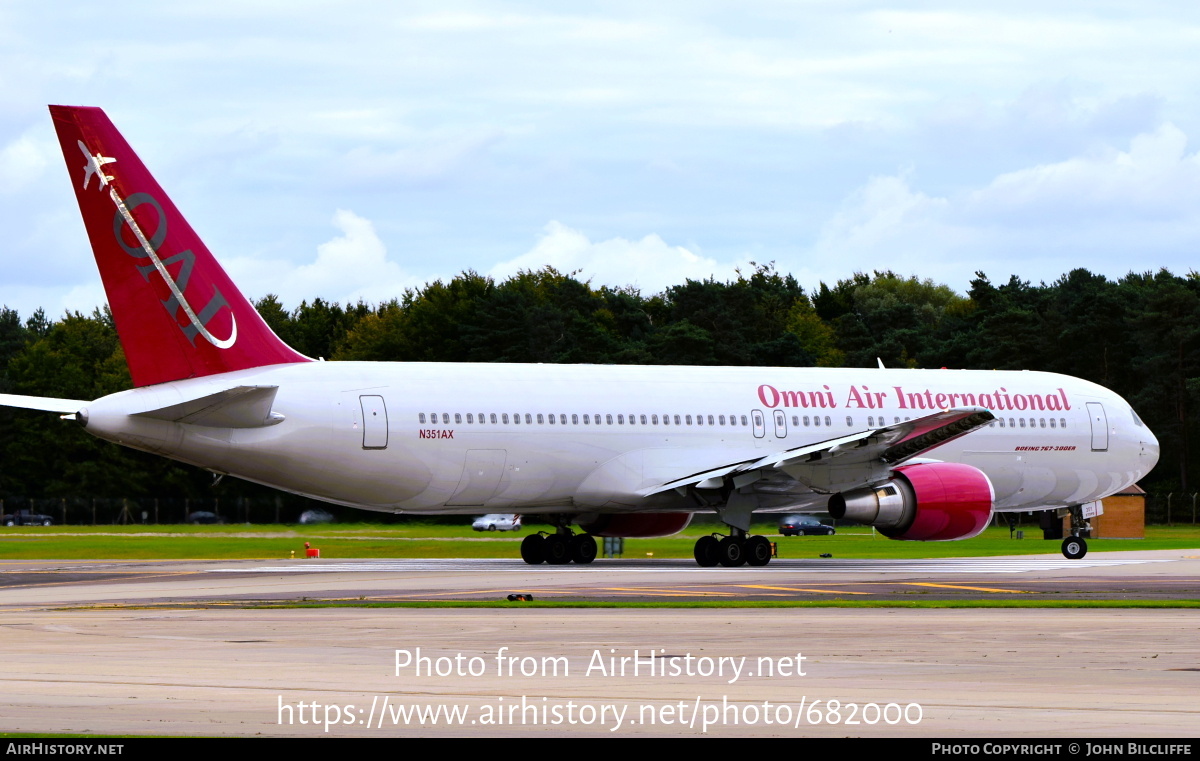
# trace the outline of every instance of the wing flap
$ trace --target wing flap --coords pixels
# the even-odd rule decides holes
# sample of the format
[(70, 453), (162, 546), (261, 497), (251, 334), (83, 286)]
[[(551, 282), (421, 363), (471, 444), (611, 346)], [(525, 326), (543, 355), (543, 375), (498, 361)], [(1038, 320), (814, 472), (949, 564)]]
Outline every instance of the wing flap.
[(720, 480), (731, 477), (736, 488), (748, 485), (772, 472), (782, 472), (811, 489), (822, 492), (832, 492), (879, 481), (895, 466), (990, 423), (995, 418), (986, 408), (972, 407), (940, 411), (917, 419), (785, 450), (757, 459), (725, 464), (642, 490), (643, 496), (694, 486), (702, 488), (718, 488)]

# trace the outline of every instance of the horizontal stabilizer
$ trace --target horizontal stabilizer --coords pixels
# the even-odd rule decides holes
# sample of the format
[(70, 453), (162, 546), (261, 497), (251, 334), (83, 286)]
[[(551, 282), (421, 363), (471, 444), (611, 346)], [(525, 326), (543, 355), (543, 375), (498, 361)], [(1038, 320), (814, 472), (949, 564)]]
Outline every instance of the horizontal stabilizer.
[(89, 401), (4, 394), (0, 394), (0, 406), (12, 407), (62, 413), (74, 413), (87, 405)]
[(178, 404), (137, 413), (137, 415), (161, 420), (209, 427), (230, 428), (254, 428), (277, 424), (285, 418), (271, 410), (279, 386), (273, 386), (238, 386)]

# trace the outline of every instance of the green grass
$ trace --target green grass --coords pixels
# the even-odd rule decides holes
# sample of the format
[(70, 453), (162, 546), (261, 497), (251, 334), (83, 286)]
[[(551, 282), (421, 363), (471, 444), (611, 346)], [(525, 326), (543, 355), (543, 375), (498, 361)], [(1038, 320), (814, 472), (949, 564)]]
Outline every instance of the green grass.
[[(96, 526), (0, 527), (0, 561), (31, 559), (217, 559), (287, 558), (293, 552), (302, 557), (306, 540), (321, 550), (322, 558), (518, 558), (518, 543), (525, 534), (550, 527), (527, 523), (523, 532), (473, 532), (468, 525), (411, 524), (334, 524), (314, 526), (271, 525), (173, 526)], [(1059, 542), (1042, 540), (1037, 528), (1024, 528), (1026, 539), (1011, 540), (1007, 529), (989, 529), (979, 537), (965, 541), (929, 543), (892, 541), (865, 528), (844, 527), (834, 537), (780, 537), (773, 523), (754, 527), (778, 543), (780, 558), (815, 558), (826, 552), (837, 558), (930, 558), (1059, 553)], [(1148, 526), (1145, 540), (1101, 539), (1089, 540), (1089, 552), (1133, 550), (1200, 549), (1200, 525)], [(692, 526), (684, 533), (666, 538), (626, 540), (624, 558), (691, 558), (694, 539), (720, 526)]]

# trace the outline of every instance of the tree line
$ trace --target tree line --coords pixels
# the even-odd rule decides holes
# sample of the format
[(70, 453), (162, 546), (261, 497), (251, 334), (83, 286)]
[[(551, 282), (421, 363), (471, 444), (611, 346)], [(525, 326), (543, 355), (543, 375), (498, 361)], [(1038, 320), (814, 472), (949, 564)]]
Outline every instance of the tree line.
[[(880, 359), (887, 367), (1040, 370), (1077, 376), (1108, 387), (1127, 399), (1160, 440), (1163, 457), (1143, 486), (1152, 491), (1185, 492), (1195, 487), (1198, 450), (1190, 417), (1200, 406), (1200, 274), (1132, 273), (1115, 281), (1079, 268), (1050, 283), (1033, 284), (1015, 277), (998, 284), (979, 272), (964, 296), (934, 281), (884, 272), (861, 274), (807, 291), (793, 278), (768, 263), (727, 281), (691, 280), (648, 297), (631, 288), (596, 287), (574, 275), (547, 268), (500, 280), (468, 271), (447, 282), (437, 281), (379, 305), (331, 303), (319, 298), (290, 309), (271, 294), (255, 305), (280, 338), (305, 355), (333, 360), (875, 367)], [(266, 498), (272, 491), (230, 478), (213, 488), (210, 474), (100, 441), (51, 414), (1, 408), (0, 413), (0, 498), (61, 497)], [(13, 309), (0, 309), (0, 392), (91, 400), (132, 386), (108, 308), (50, 319), (41, 309), (24, 319)]]

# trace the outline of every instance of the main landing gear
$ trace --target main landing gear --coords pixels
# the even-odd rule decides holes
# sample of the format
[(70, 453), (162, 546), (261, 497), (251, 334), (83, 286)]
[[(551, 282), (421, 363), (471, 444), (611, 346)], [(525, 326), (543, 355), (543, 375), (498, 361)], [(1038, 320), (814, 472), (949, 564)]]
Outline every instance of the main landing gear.
[(726, 567), (736, 567), (746, 564), (757, 567), (764, 566), (770, 562), (772, 555), (771, 543), (766, 537), (759, 535), (747, 536), (745, 531), (733, 528), (733, 534), (719, 538), (718, 534), (704, 536), (697, 540), (694, 547), (694, 558), (701, 567), (713, 567), (719, 565)]
[(598, 550), (595, 538), (588, 534), (575, 535), (568, 529), (560, 529), (554, 534), (542, 532), (526, 536), (521, 545), (521, 557), (527, 563), (535, 566), (544, 562), (553, 565), (565, 565), (572, 562), (579, 564), (589, 564), (595, 560)]

